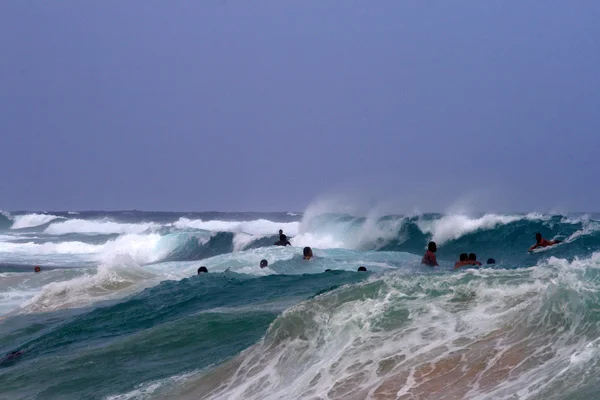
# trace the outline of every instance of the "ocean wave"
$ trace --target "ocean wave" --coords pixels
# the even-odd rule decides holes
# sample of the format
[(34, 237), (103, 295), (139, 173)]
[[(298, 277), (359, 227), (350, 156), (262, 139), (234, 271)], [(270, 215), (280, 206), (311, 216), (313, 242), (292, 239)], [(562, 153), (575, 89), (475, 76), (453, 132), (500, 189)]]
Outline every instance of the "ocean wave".
[(16, 215), (12, 217), (13, 223), (10, 229), (16, 230), (19, 229), (30, 228), (48, 224), (48, 223), (57, 219), (63, 219), (63, 217), (58, 216), (50, 214), (37, 214), (33, 213), (35, 214)]
[(102, 300), (108, 300), (116, 296), (121, 297), (127, 294), (155, 284), (160, 280), (152, 272), (142, 268), (132, 259), (126, 256), (118, 256), (109, 264), (103, 264), (96, 268), (91, 269), (83, 275), (69, 280), (49, 283), (43, 286), (39, 292), (32, 298), (20, 306), (20, 313), (33, 313), (55, 311), (61, 309), (75, 307), (83, 307)]
[(599, 304), (600, 252), (589, 258), (570, 262), (562, 259), (550, 259), (533, 267), (516, 270), (493, 270), (467, 271), (455, 274), (408, 277), (389, 275), (363, 283), (343, 287), (299, 304), (287, 310), (272, 323), (263, 340), (231, 361), (202, 374), (177, 392), (180, 398), (234, 398), (257, 399), (306, 398), (355, 399), (372, 398), (469, 399), (489, 397), (506, 398), (527, 393), (529, 398), (546, 398), (558, 389), (564, 398), (578, 391), (589, 391), (595, 380), (577, 379), (583, 370), (596, 377), (600, 372), (596, 308)]
[(254, 236), (269, 235), (276, 235), (281, 228), (288, 235), (296, 235), (298, 231), (298, 222), (274, 222), (269, 220), (261, 219), (250, 221), (225, 221), (213, 220), (207, 221), (197, 220), (193, 220), (186, 218), (181, 218), (172, 225), (176, 228), (181, 229), (191, 228), (216, 232), (246, 233)]
[(96, 220), (69, 219), (65, 221), (52, 223), (43, 232), (47, 234), (58, 235), (64, 235), (72, 233), (85, 234), (130, 234), (141, 233), (159, 228), (161, 225), (152, 222), (130, 223), (122, 223), (106, 220), (102, 221)]

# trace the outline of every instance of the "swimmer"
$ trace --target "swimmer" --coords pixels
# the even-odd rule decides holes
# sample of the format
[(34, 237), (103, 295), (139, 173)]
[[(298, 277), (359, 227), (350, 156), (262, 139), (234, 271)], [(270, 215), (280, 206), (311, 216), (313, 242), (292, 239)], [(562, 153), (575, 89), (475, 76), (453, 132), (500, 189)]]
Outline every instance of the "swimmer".
[(208, 273), (208, 271), (206, 267), (204, 266), (202, 266), (198, 268), (197, 273), (198, 275), (202, 273)]
[(283, 230), (281, 229), (280, 228), (279, 233), (280, 236), (283, 235)]
[(367, 272), (367, 271), (366, 267), (362, 266), (360, 266), (357, 271), (358, 272)]
[(559, 240), (547, 240), (542, 237), (541, 233), (536, 233), (536, 244), (535, 244), (528, 249), (528, 251), (531, 251), (539, 247), (546, 247), (561, 243), (561, 241)]
[(261, 270), (262, 268), (266, 268), (268, 265), (268, 261), (265, 259), (264, 259), (260, 261), (260, 266)]
[(437, 247), (435, 242), (431, 241), (428, 245), (428, 249), (424, 255), (421, 263), (433, 267), (438, 265), (435, 253), (437, 251)]
[(487, 261), (487, 263), (488, 265), (493, 264), (497, 263), (496, 262), (494, 258), (489, 258)]
[(469, 261), (471, 261), (473, 266), (474, 265), (481, 266), (482, 264), (481, 262), (477, 261), (477, 258), (475, 253), (470, 253), (468, 257)]
[(37, 273), (41, 272), (41, 270), (40, 266), (35, 266), (34, 268), (34, 272)]
[(287, 236), (284, 234), (280, 234), (279, 241), (275, 242), (274, 245), (279, 246), (291, 246), (291, 243), (287, 240)]
[(462, 253), (461, 255), (460, 253), (459, 261), (456, 262), (454, 266), (454, 269), (457, 269), (464, 266), (468, 265), (472, 265), (468, 258), (468, 254), (466, 253)]
[(303, 250), (303, 259), (305, 260), (309, 260), (313, 257), (313, 253), (311, 248), (309, 247), (305, 247)]

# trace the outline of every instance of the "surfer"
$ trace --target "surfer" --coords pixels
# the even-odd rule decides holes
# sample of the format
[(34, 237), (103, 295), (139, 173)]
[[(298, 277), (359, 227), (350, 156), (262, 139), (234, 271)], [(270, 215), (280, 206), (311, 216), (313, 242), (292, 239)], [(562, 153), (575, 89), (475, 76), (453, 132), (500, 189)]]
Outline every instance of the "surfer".
[(260, 265), (261, 270), (262, 268), (266, 268), (268, 265), (268, 261), (266, 259), (262, 259), (264, 260), (261, 260)]
[(41, 272), (41, 270), (40, 266), (35, 266), (34, 268), (34, 272), (37, 273)]
[(367, 271), (366, 267), (362, 266), (360, 266), (357, 271), (358, 272), (367, 272)]
[[(287, 241), (287, 237), (285, 234), (281, 233), (279, 238), (279, 241), (275, 242), (274, 245), (279, 246), (291, 246), (291, 244), (288, 239)], [(281, 230), (279, 231), (281, 232)]]
[(303, 250), (303, 259), (305, 260), (309, 260), (313, 257), (313, 253), (311, 248), (309, 247), (305, 247)]
[(535, 238), (536, 236), (536, 244), (535, 244), (529, 248), (529, 252), (539, 247), (546, 247), (561, 243), (561, 241), (559, 240), (547, 240), (542, 237), (541, 233), (536, 233)]
[(428, 249), (425, 253), (424, 255), (421, 263), (432, 267), (438, 266), (437, 260), (435, 254), (436, 250), (437, 252), (437, 247), (435, 242), (431, 241), (428, 245)]
[(198, 275), (202, 273), (208, 273), (208, 271), (206, 267), (204, 266), (202, 266), (198, 268), (197, 273)]

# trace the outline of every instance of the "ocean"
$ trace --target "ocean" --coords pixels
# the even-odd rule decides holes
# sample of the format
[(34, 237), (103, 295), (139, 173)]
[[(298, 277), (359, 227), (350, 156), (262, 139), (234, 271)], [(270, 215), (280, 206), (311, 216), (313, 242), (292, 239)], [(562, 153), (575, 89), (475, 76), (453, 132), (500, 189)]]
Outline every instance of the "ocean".
[[(5, 212), (0, 213), (0, 399), (281, 399), (600, 399), (600, 214), (445, 214), (355, 216), (341, 213), (190, 213), (123, 211), (119, 212)], [(426, 267), (419, 263), (430, 239), (437, 243), (439, 268)], [(484, 264), (479, 268), (452, 269), (463, 252), (474, 252)], [(536, 231), (548, 239), (562, 239), (563, 243), (529, 253)], [(280, 228), (289, 236), (292, 247), (274, 246)], [(315, 257), (307, 262), (301, 257), (304, 246), (312, 247)], [(205, 266), (209, 273), (197, 275), (198, 267)], [(263, 258), (269, 262), (267, 269), (258, 267)], [(486, 259), (495, 258), (496, 264), (486, 265)], [(369, 271), (356, 272), (361, 265)]]

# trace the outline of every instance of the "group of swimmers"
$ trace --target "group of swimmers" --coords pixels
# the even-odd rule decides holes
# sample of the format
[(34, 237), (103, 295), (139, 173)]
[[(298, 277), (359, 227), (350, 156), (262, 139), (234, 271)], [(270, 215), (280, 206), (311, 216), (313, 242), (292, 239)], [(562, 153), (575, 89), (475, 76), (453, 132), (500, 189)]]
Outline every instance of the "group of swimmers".
[[(432, 267), (439, 266), (436, 257), (437, 245), (434, 241), (428, 243), (428, 248), (423, 257), (421, 263)], [(480, 266), (483, 264), (478, 261), (475, 253), (462, 253), (453, 268), (456, 269), (466, 266)], [(546, 247), (561, 243), (561, 240), (547, 240), (542, 237), (541, 233), (536, 233), (536, 243), (527, 250), (531, 251), (539, 247)], [(486, 264), (495, 264), (495, 260), (493, 258), (489, 258)]]
[[(481, 266), (482, 262), (478, 261), (475, 253), (461, 253), (459, 259), (454, 265), (454, 269), (458, 269), (467, 266)], [(428, 243), (428, 248), (423, 257), (421, 263), (433, 267), (435, 267), (439, 265), (436, 258), (437, 246), (435, 242), (432, 241)], [(561, 240), (547, 240), (542, 237), (541, 233), (536, 233), (536, 244), (530, 247), (529, 252), (539, 247), (546, 247), (561, 243)], [(279, 230), (279, 240), (273, 244), (275, 245), (280, 246), (291, 246), (291, 244), (282, 230)], [(313, 253), (311, 247), (304, 247), (303, 252), (303, 260), (309, 260), (313, 258)], [(260, 269), (268, 267), (268, 261), (264, 259), (260, 261)], [(198, 274), (204, 273), (208, 272), (206, 267), (200, 267), (198, 270)], [(496, 263), (495, 259), (490, 258), (486, 261), (488, 265)], [(363, 271), (367, 271), (365, 267), (361, 265), (358, 269), (359, 272)], [(331, 271), (330, 269), (325, 271)]]
[[(284, 233), (283, 235), (283, 230), (279, 230), (279, 240), (273, 244), (279, 246), (292, 246), (287, 237)], [(303, 260), (311, 260), (314, 256), (311, 247), (308, 246), (303, 248)], [(262, 259), (259, 265), (261, 269), (265, 268), (269, 265), (267, 259)], [(207, 267), (203, 266), (197, 269), (197, 274), (208, 273)], [(360, 266), (357, 271), (360, 272), (366, 272), (367, 270), (365, 266)], [(325, 272), (331, 271), (331, 269), (327, 269)]]

